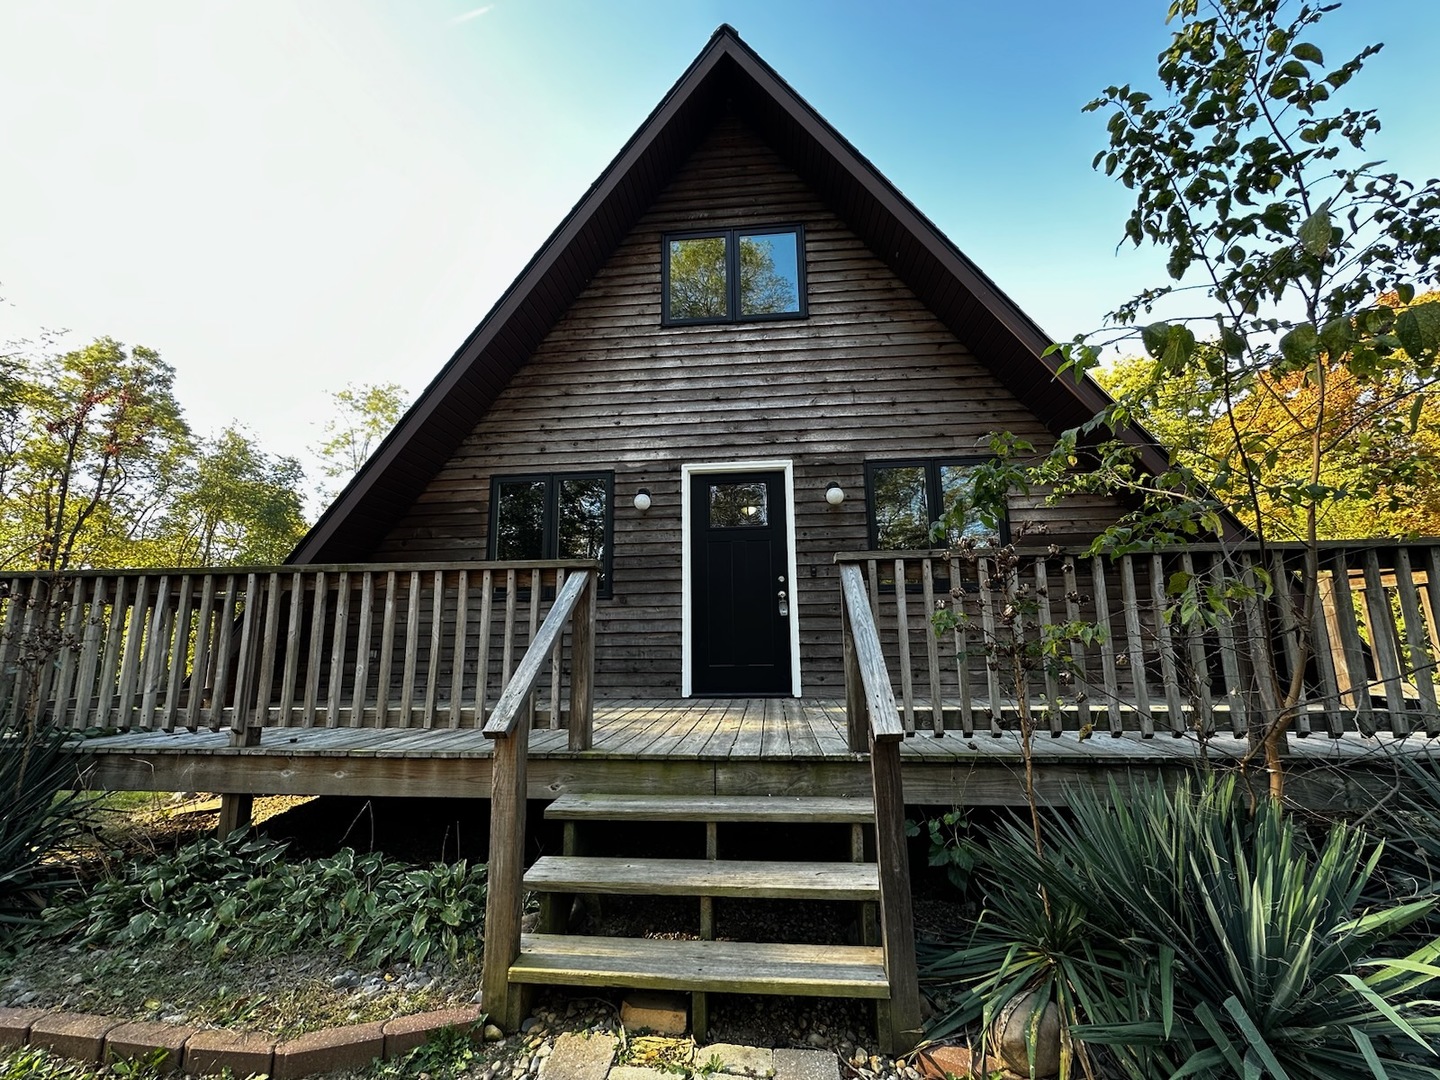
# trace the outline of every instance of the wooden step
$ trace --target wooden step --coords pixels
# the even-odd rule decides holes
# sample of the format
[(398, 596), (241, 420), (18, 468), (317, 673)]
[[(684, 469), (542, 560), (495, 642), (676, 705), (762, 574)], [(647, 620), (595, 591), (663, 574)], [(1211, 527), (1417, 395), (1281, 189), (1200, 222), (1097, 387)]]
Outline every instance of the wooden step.
[(522, 936), (520, 956), (508, 971), (511, 983), (640, 988), (729, 993), (878, 998), (890, 998), (881, 948), (875, 947), (563, 936), (531, 934)]
[(547, 856), (538, 859), (524, 876), (525, 889), (544, 892), (768, 898), (850, 901), (874, 901), (879, 899), (878, 870), (874, 864), (845, 862), (788, 862), (744, 860), (660, 859)]
[(546, 809), (546, 818), (557, 820), (620, 820), (724, 822), (826, 823), (866, 824), (874, 821), (874, 801), (868, 797), (727, 796), (671, 796), (649, 795), (563, 794)]

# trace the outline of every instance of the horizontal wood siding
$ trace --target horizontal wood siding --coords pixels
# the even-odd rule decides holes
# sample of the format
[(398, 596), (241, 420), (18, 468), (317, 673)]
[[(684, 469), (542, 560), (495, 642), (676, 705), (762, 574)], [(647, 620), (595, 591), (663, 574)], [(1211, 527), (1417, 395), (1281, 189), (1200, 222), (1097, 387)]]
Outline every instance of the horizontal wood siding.
[[(599, 603), (597, 692), (609, 697), (679, 694), (681, 679), (681, 463), (790, 458), (794, 462), (799, 579), (796, 585), (805, 694), (839, 694), (843, 686), (839, 630), (839, 586), (831, 556), (867, 545), (863, 463), (870, 459), (982, 453), (991, 432), (1006, 429), (1043, 446), (1051, 440), (1043, 426), (758, 137), (733, 120), (718, 125), (465, 441), (374, 552), (379, 559), (448, 560), (484, 557), (491, 475), (536, 471), (615, 470), (614, 597)], [(660, 243), (668, 230), (793, 224), (805, 227), (809, 318), (738, 325), (662, 327)], [(1057, 510), (1029, 502), (1014, 512), (1048, 520), (1058, 543), (1078, 543), (1115, 518), (1116, 504), (1091, 498)], [(823, 493), (833, 480), (848, 494), (842, 507), (829, 507)], [(632, 505), (640, 486), (651, 491), (652, 507), (642, 515)]]

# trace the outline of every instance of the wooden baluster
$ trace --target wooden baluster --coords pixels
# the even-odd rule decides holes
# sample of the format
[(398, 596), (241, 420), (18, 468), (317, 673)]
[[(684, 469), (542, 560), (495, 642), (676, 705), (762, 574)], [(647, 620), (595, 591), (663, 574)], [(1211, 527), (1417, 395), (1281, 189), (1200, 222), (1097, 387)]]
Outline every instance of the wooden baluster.
[(1151, 577), (1151, 599), (1154, 606), (1157, 644), (1161, 667), (1163, 688), (1172, 736), (1178, 737), (1186, 734), (1187, 728), (1171, 629), (1168, 619), (1165, 573), (1161, 558), (1158, 554), (1152, 554), (1150, 567)]
[(270, 703), (273, 698), (276, 660), (279, 641), (281, 588), (279, 572), (272, 572), (269, 576), (264, 620), (257, 633), (261, 653), (252, 726), (257, 729), (262, 729), (268, 724), (270, 716)]
[(72, 599), (68, 611), (62, 613), (64, 617), (60, 627), (60, 665), (53, 692), (54, 706), (51, 719), (57, 727), (64, 727), (69, 716), (69, 708), (73, 692), (73, 683), (78, 665), (78, 656), (84, 635), (84, 579), (76, 578), (72, 587)]
[(443, 571), (436, 570), (433, 575), (433, 587), (431, 607), (431, 622), (430, 649), (422, 718), (424, 728), (434, 728), (435, 715), (443, 640), (443, 601), (445, 592)]
[(943, 698), (940, 681), (939, 639), (931, 622), (936, 611), (934, 587), (933, 561), (929, 556), (922, 560), (922, 584), (925, 614), (925, 623), (923, 629), (925, 640), (932, 714), (931, 728), (935, 737), (942, 737), (945, 731)]
[(879, 619), (880, 591), (878, 573), (878, 559), (871, 558), (867, 560), (868, 595), (872, 616), (878, 627)]
[(517, 577), (515, 569), (508, 569), (506, 573), (506, 591), (505, 612), (503, 632), (501, 680), (499, 690), (502, 695), (510, 679), (513, 667), (514, 643), (514, 633), (517, 598)]
[(449, 726), (453, 729), (461, 727), (465, 683), (464, 679), (468, 630), (469, 579), (467, 570), (461, 569), (457, 576), (455, 628), (452, 655)]
[[(1089, 696), (1090, 688), (1084, 643), (1077, 638), (1070, 642), (1070, 655), (1075, 678), (1077, 722), (1081, 731), (1090, 732), (1091, 720)], [(1066, 617), (1072, 624), (1080, 621), (1079, 595), (1076, 565), (1073, 556), (1066, 555), (1063, 560), (1062, 569), (1066, 606)]]
[[(1216, 627), (1219, 644), (1222, 674), (1224, 678), (1232, 735), (1243, 738), (1249, 726), (1249, 713), (1240, 673), (1240, 660), (1235, 629), (1239, 624), (1238, 613), (1232, 610), (1217, 621)], [(1216, 557), (1210, 567), (1212, 585), (1218, 590), (1223, 589), (1225, 574), (1222, 558)]]
[(1339, 639), (1344, 660), (1344, 677), (1341, 681), (1342, 689), (1348, 693), (1351, 706), (1355, 711), (1356, 725), (1363, 735), (1369, 736), (1375, 734), (1375, 722), (1363, 640), (1360, 636), (1355, 614), (1354, 599), (1350, 578), (1350, 568), (1344, 552), (1338, 552), (1333, 560), (1331, 580), (1333, 593), (1326, 615), (1334, 624), (1335, 636)]
[(487, 719), (487, 706), (490, 663), (490, 645), (494, 590), (494, 577), (492, 569), (485, 569), (482, 574), (481, 587), (482, 591), (479, 636), (477, 647), (476, 698), (476, 710), (475, 723), (477, 727), (483, 727)]
[(118, 575), (115, 580), (114, 600), (110, 608), (110, 616), (105, 638), (104, 653), (98, 680), (97, 714), (97, 726), (102, 728), (117, 727), (116, 712), (118, 705), (118, 678), (123, 655), (125, 629), (129, 607), (127, 599), (129, 592), (129, 579)]
[[(203, 712), (208, 695), (213, 694), (213, 682), (210, 675), (214, 656), (212, 651), (215, 585), (215, 575), (208, 573), (203, 576), (199, 612), (196, 618), (196, 632), (189, 698), (187, 702), (185, 727), (192, 732), (197, 730), (202, 720), (210, 722)], [(214, 700), (211, 696), (210, 712), (214, 714)]]
[(323, 667), (324, 645), (324, 632), (328, 602), (327, 574), (323, 571), (316, 571), (314, 578), (309, 640), (305, 676), (305, 686), (302, 703), (302, 726), (312, 728), (316, 726), (320, 684)]
[[(1052, 737), (1060, 737), (1064, 728), (1064, 717), (1061, 709), (1060, 692), (1054, 658), (1042, 656), (1046, 694), (1049, 731)], [(1038, 615), (1042, 631), (1054, 623), (1048, 585), (1048, 574), (1045, 557), (1036, 557), (1033, 570)]]
[(1331, 632), (1331, 619), (1329, 608), (1332, 587), (1328, 571), (1317, 563), (1316, 604), (1311, 623), (1313, 638), (1313, 651), (1319, 673), (1321, 703), (1328, 732), (1333, 739), (1343, 735), (1345, 727), (1342, 714), (1342, 694), (1339, 676), (1344, 667), (1344, 658), (1338, 641)]
[(377, 673), (377, 727), (384, 728), (389, 725), (389, 695), (396, 615), (396, 598), (398, 579), (395, 571), (388, 571), (386, 579), (385, 602), (383, 610), (381, 644)]
[(407, 601), (406, 624), (400, 707), (400, 727), (409, 728), (413, 721), (414, 698), (421, 588), (420, 572), (412, 571), (410, 575), (410, 589)]
[(138, 725), (144, 729), (151, 730), (156, 710), (164, 660), (170, 648), (166, 630), (169, 607), (170, 579), (168, 575), (162, 575), (159, 581), (145, 639), (140, 681), (141, 701)]
[[(359, 727), (364, 725), (368, 689), (370, 653), (373, 634), (374, 592), (374, 574), (369, 571), (360, 572), (361, 594), (357, 638), (353, 690), (349, 720), (351, 727)], [(377, 726), (383, 726), (383, 720), (377, 719)]]
[(83, 643), (76, 686), (74, 724), (78, 729), (91, 726), (90, 708), (96, 689), (96, 680), (104, 637), (103, 629), (107, 590), (104, 576), (96, 576), (93, 581), (91, 602), (83, 633)]
[(1146, 653), (1140, 618), (1139, 601), (1132, 556), (1126, 555), (1120, 557), (1122, 601), (1127, 640), (1126, 652), (1131, 682), (1131, 690), (1139, 716), (1142, 738), (1149, 738), (1154, 736), (1154, 722), (1146, 674)]
[(303, 574), (297, 571), (291, 575), (284, 664), (282, 670), (277, 723), (283, 727), (291, 727), (294, 722), (295, 685), (299, 670), (305, 592), (305, 579)]
[[(963, 595), (951, 598), (956, 617), (952, 638), (955, 657), (961, 715), (961, 732), (964, 737), (971, 738), (974, 734), (974, 721), (968, 650), (968, 633), (964, 623), (969, 614), (964, 610)], [(950, 578), (953, 589), (962, 582), (959, 560), (952, 557), (949, 561)]]
[[(564, 726), (560, 702), (561, 686), (561, 677), (563, 662), (563, 635), (556, 642), (551, 654), (550, 703), (550, 721), (549, 725), (552, 730), (557, 730)], [(565, 579), (565, 570), (556, 569), (555, 594), (559, 595)]]
[(234, 702), (231, 721), (232, 743), (239, 745), (255, 745), (254, 725), (250, 721), (256, 695), (255, 667), (258, 624), (261, 618), (259, 610), (263, 591), (259, 576), (253, 572), (246, 575), (244, 606), (241, 618), (240, 644), (236, 655), (237, 665)]
[(1392, 734), (1407, 735), (1411, 730), (1401, 683), (1401, 672), (1395, 622), (1381, 577), (1377, 551), (1369, 547), (1364, 557), (1365, 603), (1370, 632), (1370, 643), (1377, 671), (1383, 683)]
[[(1215, 726), (1213, 697), (1211, 691), (1209, 666), (1205, 650), (1203, 622), (1197, 617), (1184, 630), (1188, 660), (1194, 687), (1194, 699), (1199, 713), (1191, 727), (1204, 738), (1213, 734)], [(1203, 591), (1196, 575), (1196, 567), (1192, 556), (1188, 551), (1181, 554), (1181, 569), (1191, 584), (1201, 596)]]
[[(868, 752), (868, 740), (869, 719), (867, 703), (853, 630), (842, 588), (841, 606), (842, 650), (845, 682), (847, 746), (852, 753), (859, 754)], [(841, 573), (843, 578), (845, 568), (841, 567)]]
[(1114, 634), (1110, 615), (1108, 589), (1102, 556), (1095, 556), (1091, 561), (1091, 567), (1096, 613), (1096, 622), (1101, 638), (1100, 646), (1103, 688), (1106, 700), (1106, 710), (1107, 722), (1112, 736), (1119, 736), (1124, 731), (1124, 720), (1121, 709)]
[(998, 649), (997, 624), (993, 607), (992, 591), (990, 587), (991, 572), (989, 559), (983, 557), (976, 560), (978, 602), (981, 615), (982, 641), (989, 705), (991, 734), (998, 737), (1002, 732), (1003, 704), (998, 671), (994, 662), (993, 650)]
[(1239, 556), (1242, 581), (1250, 585), (1254, 594), (1245, 598), (1241, 603), (1245, 618), (1241, 629), (1245, 636), (1244, 655), (1249, 659), (1251, 672), (1260, 706), (1260, 715), (1251, 714), (1251, 723), (1247, 732), (1252, 744), (1265, 737), (1271, 726), (1278, 722), (1282, 707), (1273, 659), (1273, 643), (1269, 625), (1264, 616), (1259, 597), (1260, 573), (1247, 552)]
[(10, 702), (18, 699), (16, 683), (21, 682), (15, 662), (21, 647), (23, 618), (26, 607), (23, 579), (14, 576), (10, 581), (8, 596), (5, 602), (5, 618), (0, 630), (0, 716), (5, 713)]
[(141, 575), (138, 580), (134, 602), (130, 609), (124, 640), (124, 651), (120, 669), (120, 678), (117, 702), (117, 727), (127, 731), (134, 726), (134, 695), (138, 678), (144, 634), (149, 606), (149, 577)]
[(350, 588), (348, 572), (341, 570), (336, 578), (336, 599), (328, 677), (325, 727), (330, 728), (339, 727), (341, 720), (341, 704), (343, 699)]
[(179, 595), (175, 616), (175, 627), (172, 647), (170, 652), (169, 677), (166, 693), (163, 726), (167, 732), (173, 732), (177, 725), (181, 696), (184, 691), (185, 677), (191, 651), (190, 646), (194, 575), (186, 574), (181, 577)]
[[(1409, 654), (1411, 674), (1419, 694), (1420, 710), (1427, 735), (1434, 736), (1440, 733), (1440, 709), (1437, 705), (1434, 662), (1427, 647), (1427, 626), (1421, 611), (1420, 599), (1415, 582), (1410, 551), (1405, 546), (1398, 549), (1395, 573)], [(1430, 637), (1430, 646), (1440, 647), (1440, 641)]]
[(902, 712), (904, 729), (907, 736), (915, 733), (913, 680), (912, 674), (910, 630), (908, 619), (907, 590), (904, 559), (896, 559), (894, 563), (896, 620), (896, 630), (898, 639), (902, 697)]
[[(1272, 554), (1271, 571), (1274, 605), (1278, 612), (1283, 649), (1291, 678), (1297, 668), (1304, 666), (1306, 658), (1301, 655), (1299, 642), (1300, 632), (1300, 620), (1296, 614), (1294, 582), (1282, 553), (1277, 551)], [(1296, 714), (1293, 726), (1298, 738), (1311, 734), (1310, 719), (1305, 686), (1302, 678), (1300, 696), (1296, 704)]]
[[(531, 571), (530, 578), (527, 637), (525, 644), (527, 652), (533, 645), (539, 625), (539, 617), (542, 589), (541, 571), (537, 569)], [(535, 724), (535, 709), (538, 690), (533, 688), (527, 697), (522, 722), (530, 726)]]
[(569, 749), (573, 751), (589, 750), (593, 744), (594, 681), (597, 603), (599, 571), (593, 570), (584, 571), (588, 576), (588, 581), (574, 611), (572, 623), (570, 709), (568, 740)]

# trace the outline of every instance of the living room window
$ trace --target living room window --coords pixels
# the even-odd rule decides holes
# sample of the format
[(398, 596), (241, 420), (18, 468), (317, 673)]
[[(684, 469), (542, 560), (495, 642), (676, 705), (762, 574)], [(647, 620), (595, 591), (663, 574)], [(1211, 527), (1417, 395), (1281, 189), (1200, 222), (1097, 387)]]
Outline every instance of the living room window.
[(663, 240), (663, 294), (662, 321), (666, 324), (692, 324), (794, 318), (805, 316), (803, 229), (798, 226), (717, 230), (669, 234)]
[(598, 595), (610, 596), (611, 583), (613, 472), (502, 475), (492, 479), (489, 549), (490, 558), (500, 560), (567, 559), (596, 559), (602, 564)]
[[(973, 471), (979, 460), (971, 459), (920, 459), (866, 463), (867, 506), (869, 513), (870, 543), (872, 550), (918, 550), (953, 544), (963, 537), (1002, 543), (1009, 534), (1002, 521), (999, 531), (987, 527), (973, 508)], [(958, 517), (938, 535), (935, 527), (954, 510), (958, 510)]]

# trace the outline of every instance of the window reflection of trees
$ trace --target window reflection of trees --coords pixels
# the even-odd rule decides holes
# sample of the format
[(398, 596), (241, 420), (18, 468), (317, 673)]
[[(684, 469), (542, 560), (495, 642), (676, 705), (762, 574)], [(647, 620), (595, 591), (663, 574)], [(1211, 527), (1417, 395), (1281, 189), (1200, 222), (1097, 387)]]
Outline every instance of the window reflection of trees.
[(799, 264), (799, 233), (788, 231), (737, 236), (738, 259), (734, 258), (728, 244), (732, 234), (670, 240), (668, 247), (668, 318), (679, 321), (688, 320), (726, 319), (733, 316), (730, 275), (738, 263), (738, 315), (746, 317), (800, 312)]
[(710, 486), (710, 508), (709, 525), (713, 528), (744, 527), (756, 527), (768, 525), (768, 487), (762, 483), (724, 484)]

